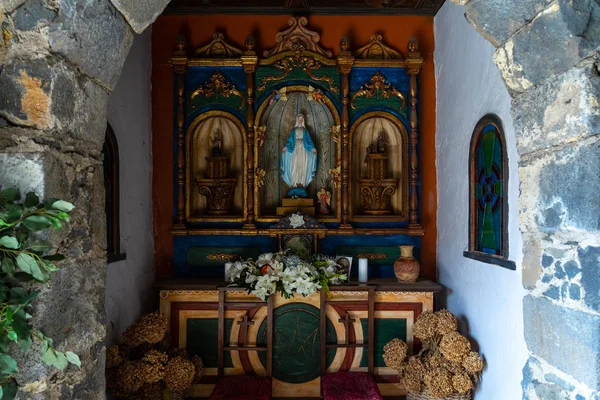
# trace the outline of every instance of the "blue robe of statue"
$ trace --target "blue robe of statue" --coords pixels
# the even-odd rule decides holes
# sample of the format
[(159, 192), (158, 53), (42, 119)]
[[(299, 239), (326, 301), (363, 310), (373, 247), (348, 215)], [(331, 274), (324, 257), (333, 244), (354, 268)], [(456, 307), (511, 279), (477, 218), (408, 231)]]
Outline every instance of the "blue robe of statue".
[(292, 130), (286, 143), (284, 152), (282, 152), (281, 163), (282, 180), (291, 188), (288, 192), (288, 197), (307, 197), (308, 195), (305, 188), (315, 177), (317, 165), (317, 154), (313, 153), (315, 147), (307, 129), (300, 126), (295, 126)]

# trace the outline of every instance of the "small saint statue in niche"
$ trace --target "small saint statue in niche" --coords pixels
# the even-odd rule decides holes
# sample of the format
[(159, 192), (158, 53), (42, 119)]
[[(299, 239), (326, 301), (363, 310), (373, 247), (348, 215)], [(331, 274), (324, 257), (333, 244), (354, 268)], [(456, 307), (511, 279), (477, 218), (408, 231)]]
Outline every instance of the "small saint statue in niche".
[(221, 135), (220, 131), (216, 131), (213, 137), (211, 137), (211, 156), (214, 157), (219, 157), (223, 156), (222, 148)]
[(296, 116), (296, 124), (292, 129), (284, 147), (282, 149), (281, 166), (282, 180), (289, 186), (288, 197), (297, 198), (307, 198), (306, 186), (314, 179), (317, 166), (317, 151), (308, 131), (305, 126), (304, 117), (301, 113)]
[(329, 215), (331, 210), (331, 192), (322, 187), (317, 194), (317, 201), (319, 210), (319, 214), (324, 215)]
[(384, 131), (380, 131), (378, 134), (377, 141), (376, 140), (377, 146), (377, 153), (378, 153), (382, 154), (386, 152), (387, 141), (386, 136)]

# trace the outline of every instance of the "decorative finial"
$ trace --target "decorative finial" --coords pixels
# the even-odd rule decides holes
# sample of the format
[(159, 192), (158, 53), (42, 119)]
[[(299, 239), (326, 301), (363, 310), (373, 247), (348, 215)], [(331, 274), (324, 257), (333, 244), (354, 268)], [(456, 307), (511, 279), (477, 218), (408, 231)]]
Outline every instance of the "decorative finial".
[(416, 37), (411, 37), (409, 40), (408, 44), (408, 48), (409, 52), (414, 53), (418, 53), (419, 51), (419, 43)]
[(350, 43), (348, 37), (346, 36), (342, 36), (340, 40), (339, 47), (342, 52), (346, 52), (348, 51), (350, 47)]
[(256, 44), (255, 37), (254, 39), (253, 35), (248, 35), (245, 40), (245, 43), (244, 43), (248, 54), (249, 53), (251, 52), (254, 53), (254, 51)]
[(185, 56), (186, 54), (186, 50), (185, 52), (186, 46), (186, 42), (185, 35), (181, 32), (178, 36), (176, 43), (176, 49), (174, 53), (175, 56)]

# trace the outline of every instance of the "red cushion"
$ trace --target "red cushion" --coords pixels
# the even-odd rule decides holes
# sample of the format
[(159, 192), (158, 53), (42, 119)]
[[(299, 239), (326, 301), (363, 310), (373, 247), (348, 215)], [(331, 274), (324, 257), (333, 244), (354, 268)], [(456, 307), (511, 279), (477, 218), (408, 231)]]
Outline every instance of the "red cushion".
[(255, 376), (226, 376), (219, 379), (208, 400), (269, 400), (271, 397), (271, 378)]
[(383, 399), (373, 376), (367, 373), (355, 372), (335, 372), (337, 373), (328, 374), (322, 377), (322, 394), (324, 400), (381, 400)]

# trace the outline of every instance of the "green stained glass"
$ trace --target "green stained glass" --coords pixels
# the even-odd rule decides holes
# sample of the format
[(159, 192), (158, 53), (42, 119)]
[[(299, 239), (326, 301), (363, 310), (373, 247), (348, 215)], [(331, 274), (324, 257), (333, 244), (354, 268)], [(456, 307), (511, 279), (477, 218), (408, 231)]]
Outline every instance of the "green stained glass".
[(472, 223), (473, 250), (499, 256), (505, 256), (505, 220), (504, 216), (505, 210), (504, 186), (505, 182), (503, 139), (497, 125), (490, 122), (481, 126), (474, 134), (474, 145), (471, 156), (472, 172), (471, 180), (473, 201), (472, 211), (474, 214), (471, 219)]

